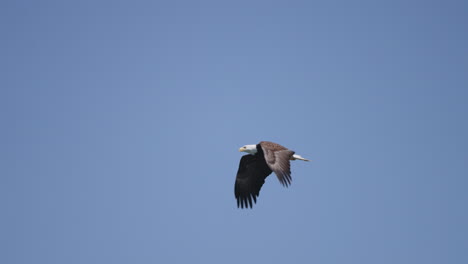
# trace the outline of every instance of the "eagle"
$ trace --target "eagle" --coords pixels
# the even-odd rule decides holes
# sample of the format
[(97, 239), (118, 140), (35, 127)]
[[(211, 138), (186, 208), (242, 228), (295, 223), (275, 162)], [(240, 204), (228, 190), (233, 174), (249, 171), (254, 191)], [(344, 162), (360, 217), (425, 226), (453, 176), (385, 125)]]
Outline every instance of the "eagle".
[(295, 160), (310, 161), (292, 151), (276, 143), (265, 141), (261, 141), (260, 143), (251, 145), (245, 145), (238, 150), (249, 154), (242, 156), (236, 178), (234, 192), (238, 208), (252, 208), (253, 204), (255, 204), (261, 188), (264, 183), (266, 178), (273, 172), (275, 173), (279, 181), (284, 187), (288, 187), (292, 181), (290, 167), (290, 160)]

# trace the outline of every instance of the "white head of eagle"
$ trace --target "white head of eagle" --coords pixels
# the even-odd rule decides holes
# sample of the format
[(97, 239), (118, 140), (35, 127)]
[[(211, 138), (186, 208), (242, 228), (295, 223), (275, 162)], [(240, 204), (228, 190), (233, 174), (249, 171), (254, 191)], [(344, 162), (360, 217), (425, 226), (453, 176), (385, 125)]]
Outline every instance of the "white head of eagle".
[(259, 195), (260, 190), (265, 181), (265, 178), (273, 172), (276, 174), (278, 179), (283, 186), (288, 187), (292, 181), (290, 167), (290, 160), (297, 160), (310, 161), (292, 151), (276, 143), (266, 141), (262, 141), (256, 145), (245, 145), (239, 149), (239, 151), (249, 153), (241, 158), (235, 184), (235, 195), (238, 207), (245, 208), (251, 208)]
[(242, 147), (238, 150), (241, 152), (246, 152), (253, 155), (257, 153), (257, 146), (255, 145), (246, 145)]

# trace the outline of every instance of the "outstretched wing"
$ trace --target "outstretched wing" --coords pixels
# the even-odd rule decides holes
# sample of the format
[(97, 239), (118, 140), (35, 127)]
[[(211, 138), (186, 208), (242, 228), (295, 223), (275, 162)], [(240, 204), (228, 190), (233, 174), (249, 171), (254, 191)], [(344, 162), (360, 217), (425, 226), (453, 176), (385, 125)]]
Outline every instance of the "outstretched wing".
[(242, 156), (236, 178), (235, 187), (235, 195), (237, 202), (238, 207), (245, 208), (251, 208), (254, 203), (256, 203), (256, 199), (259, 195), (260, 190), (265, 181), (265, 178), (273, 172), (268, 166), (265, 161), (263, 157), (259, 155), (249, 155), (251, 154)]
[(292, 181), (290, 167), (290, 160), (292, 156), (293, 156), (295, 152), (287, 149), (280, 145), (275, 143), (269, 142), (261, 142), (260, 145), (264, 153), (265, 158), (266, 162), (269, 167), (277, 176), (282, 185), (286, 187), (290, 185)]

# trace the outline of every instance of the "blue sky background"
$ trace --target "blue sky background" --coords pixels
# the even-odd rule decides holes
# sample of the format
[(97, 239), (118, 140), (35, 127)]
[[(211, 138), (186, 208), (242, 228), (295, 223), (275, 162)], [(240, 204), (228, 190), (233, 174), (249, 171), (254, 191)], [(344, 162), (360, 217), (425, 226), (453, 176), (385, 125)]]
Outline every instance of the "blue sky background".
[[(468, 263), (468, 119), (468, 5), (466, 1), (49, 1), (1, 1), (0, 6), (1, 57), (0, 102), (1, 133), (0, 170), (0, 263), (357, 263)], [(293, 185), (285, 190), (274, 177), (269, 177), (253, 210), (238, 210), (232, 191), (240, 155), (238, 147), (264, 140), (275, 141), (314, 161), (293, 163)]]

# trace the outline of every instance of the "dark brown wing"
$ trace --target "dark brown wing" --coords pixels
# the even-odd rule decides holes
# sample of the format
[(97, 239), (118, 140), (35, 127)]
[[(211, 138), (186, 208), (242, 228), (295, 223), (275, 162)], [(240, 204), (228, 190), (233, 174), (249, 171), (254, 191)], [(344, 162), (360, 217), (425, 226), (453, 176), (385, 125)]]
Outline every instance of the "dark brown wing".
[(261, 141), (259, 144), (264, 148), (274, 151), (287, 150), (288, 150), (287, 148), (279, 144), (273, 142), (265, 141)]
[(273, 172), (268, 166), (265, 161), (263, 155), (252, 155), (248, 154), (250, 155), (245, 155), (241, 158), (236, 178), (235, 187), (235, 195), (237, 202), (238, 207), (243, 208), (252, 208), (253, 204), (256, 203), (256, 199), (259, 195), (260, 190), (265, 181), (265, 178)]
[(287, 149), (281, 145), (271, 142), (263, 142), (265, 141), (259, 143), (263, 151), (265, 158), (266, 162), (269, 167), (276, 175), (282, 185), (286, 187), (290, 185), (292, 181), (290, 167), (290, 160), (295, 152)]

